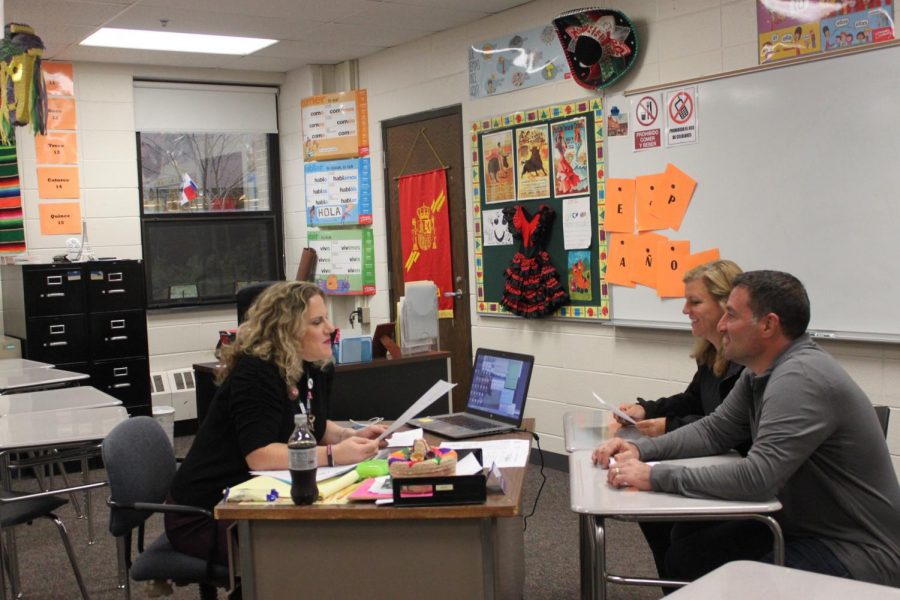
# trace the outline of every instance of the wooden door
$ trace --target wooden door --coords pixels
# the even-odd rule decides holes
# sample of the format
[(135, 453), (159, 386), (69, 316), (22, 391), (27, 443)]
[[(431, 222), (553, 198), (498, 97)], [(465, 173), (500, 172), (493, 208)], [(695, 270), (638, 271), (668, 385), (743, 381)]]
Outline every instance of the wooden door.
[[(468, 279), (468, 251), (465, 184), (463, 154), (464, 139), (460, 106), (455, 106), (384, 121), (382, 125), (387, 213), (388, 268), (390, 275), (391, 318), (396, 319), (396, 303), (405, 290), (403, 281), (397, 179), (406, 162), (403, 174), (413, 174), (438, 168), (440, 164), (429, 146), (429, 141), (447, 169), (448, 202), (450, 223), (452, 268), (455, 290), (461, 292), (454, 300), (454, 318), (439, 320), (440, 348), (451, 353), (451, 374), (453, 382), (459, 384), (452, 393), (454, 410), (461, 410), (465, 404), (471, 379), (472, 359), (470, 304), (470, 287)], [(423, 128), (427, 140), (418, 135)]]

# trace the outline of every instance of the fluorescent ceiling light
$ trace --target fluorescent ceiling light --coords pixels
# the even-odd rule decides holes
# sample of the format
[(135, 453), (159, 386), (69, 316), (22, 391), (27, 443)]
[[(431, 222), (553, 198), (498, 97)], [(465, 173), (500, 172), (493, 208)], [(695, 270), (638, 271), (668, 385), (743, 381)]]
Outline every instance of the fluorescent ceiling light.
[(279, 40), (213, 35), (112, 28), (102, 28), (81, 42), (79, 45), (147, 50), (236, 55), (248, 55), (276, 43)]

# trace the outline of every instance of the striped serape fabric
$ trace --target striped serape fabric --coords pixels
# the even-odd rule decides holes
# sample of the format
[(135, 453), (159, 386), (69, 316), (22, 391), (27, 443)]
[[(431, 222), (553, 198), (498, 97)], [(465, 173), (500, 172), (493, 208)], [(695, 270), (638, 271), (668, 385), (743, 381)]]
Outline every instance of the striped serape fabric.
[(0, 146), (0, 256), (20, 254), (26, 252), (20, 182), (18, 171), (16, 145)]

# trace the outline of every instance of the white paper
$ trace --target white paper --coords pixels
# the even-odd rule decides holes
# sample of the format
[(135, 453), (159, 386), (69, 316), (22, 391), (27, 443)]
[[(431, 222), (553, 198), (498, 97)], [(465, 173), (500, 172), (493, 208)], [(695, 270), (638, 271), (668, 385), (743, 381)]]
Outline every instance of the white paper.
[(481, 464), (480, 465), (474, 454), (469, 454), (464, 458), (457, 462), (455, 474), (458, 475), (473, 475), (482, 472), (483, 468)]
[(564, 246), (566, 250), (581, 249), (590, 247), (592, 236), (589, 197), (563, 198), (563, 216)]
[(522, 440), (508, 439), (510, 440), (442, 442), (441, 447), (459, 450), (479, 448), (482, 450), (482, 460), (485, 465), (494, 463), (500, 468), (519, 467), (526, 467), (531, 446), (530, 440)]
[(484, 246), (494, 246), (513, 245), (514, 241), (513, 237), (503, 216), (502, 209), (482, 210), (482, 233)]
[(637, 425), (636, 421), (631, 417), (627, 414), (620, 410), (616, 407), (611, 405), (606, 402), (593, 391), (592, 394), (600, 403), (604, 408), (610, 411), (615, 415), (620, 417), (629, 423), (633, 425)]
[(439, 380), (427, 391), (409, 408), (382, 433), (376, 440), (379, 441), (386, 438), (413, 418), (419, 414), (457, 385), (443, 380)]
[[(317, 467), (316, 480), (317, 482), (332, 478), (348, 472), (356, 467), (358, 463), (357, 464), (345, 465), (330, 467)], [(270, 471), (251, 471), (250, 473), (255, 476), (269, 476), (280, 480), (289, 484), (293, 482), (289, 470), (272, 470)]]
[(422, 427), (406, 431), (400, 432), (395, 432), (387, 441), (389, 447), (407, 447), (412, 446), (416, 440), (424, 436)]

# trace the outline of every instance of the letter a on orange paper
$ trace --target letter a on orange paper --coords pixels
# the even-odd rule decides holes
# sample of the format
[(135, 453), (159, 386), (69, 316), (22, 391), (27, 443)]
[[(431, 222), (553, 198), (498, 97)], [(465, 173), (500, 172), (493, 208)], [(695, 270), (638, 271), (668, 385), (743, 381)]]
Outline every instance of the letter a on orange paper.
[(635, 215), (635, 179), (611, 178), (606, 181), (605, 192), (605, 213), (603, 227), (608, 232), (632, 233), (634, 229)]
[(610, 237), (606, 277), (607, 283), (631, 287), (635, 287), (632, 277), (633, 267), (633, 251), (636, 241), (636, 236), (631, 233), (613, 233)]

